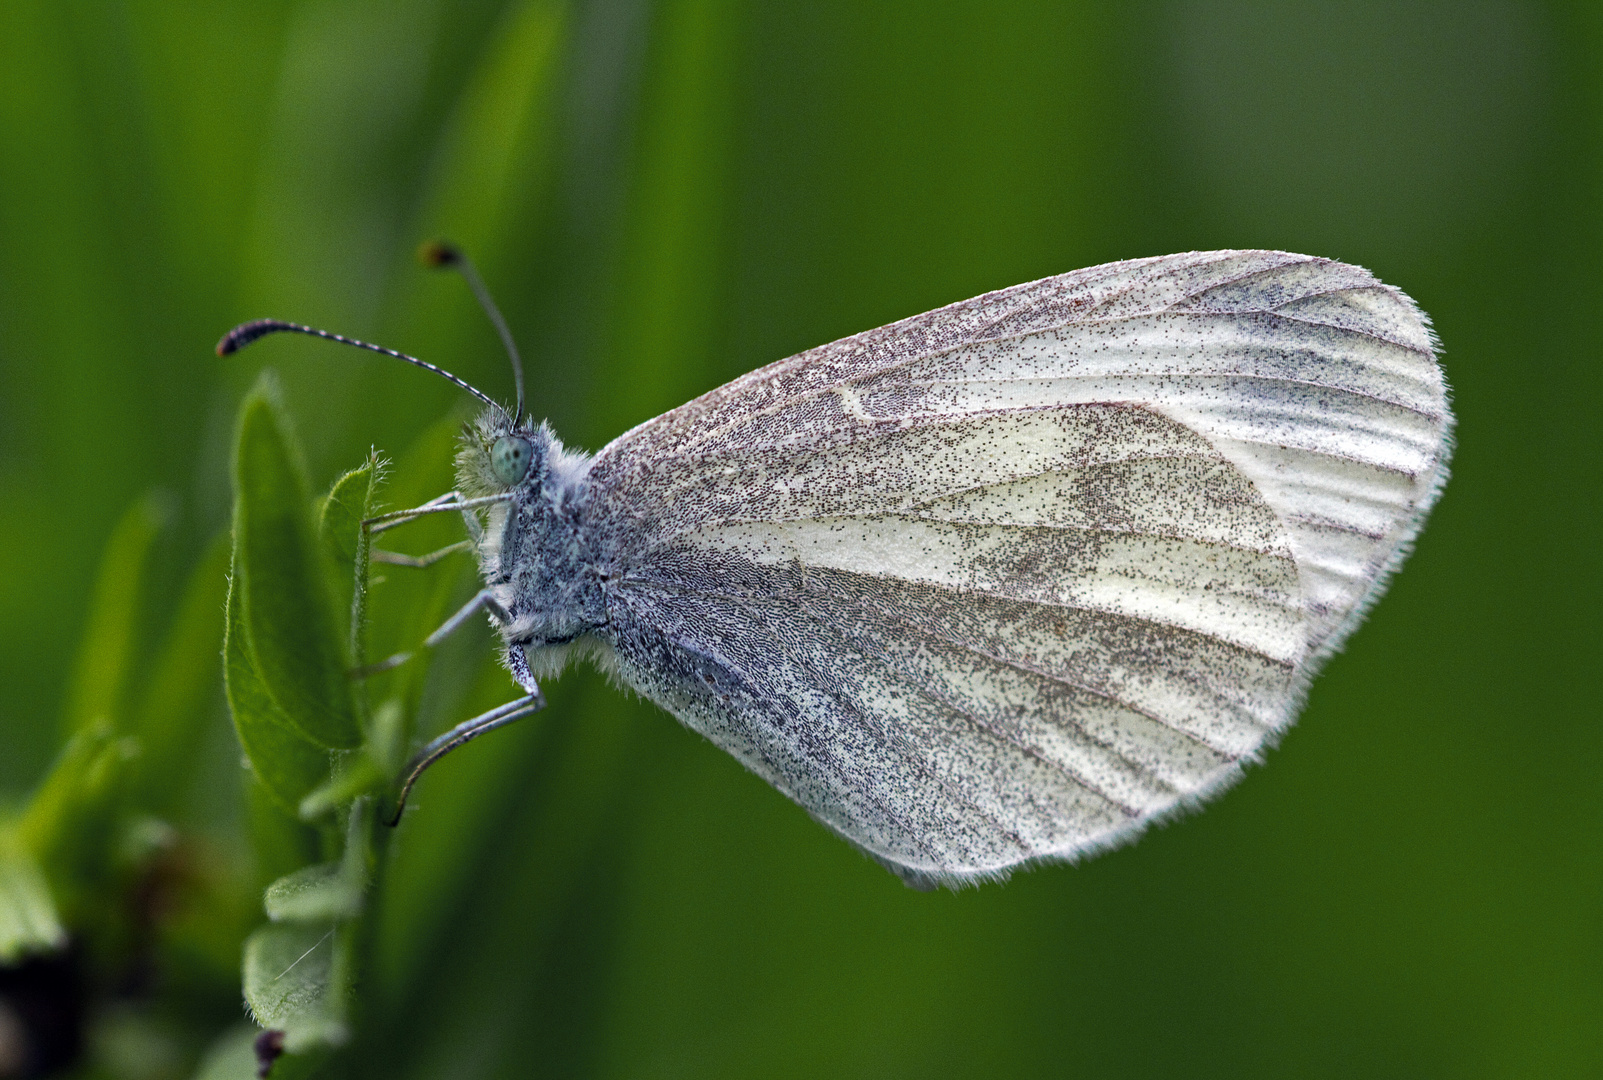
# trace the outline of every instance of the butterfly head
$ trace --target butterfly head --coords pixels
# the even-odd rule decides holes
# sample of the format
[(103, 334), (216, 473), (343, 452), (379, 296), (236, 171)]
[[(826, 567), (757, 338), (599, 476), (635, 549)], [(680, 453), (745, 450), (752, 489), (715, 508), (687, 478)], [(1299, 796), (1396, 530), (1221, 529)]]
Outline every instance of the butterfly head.
[(533, 426), (526, 422), (514, 426), (506, 412), (492, 409), (485, 412), (464, 433), (457, 457), (459, 488), (464, 494), (489, 495), (532, 487), (538, 490), (545, 479), (554, 450), (554, 436), (546, 425)]

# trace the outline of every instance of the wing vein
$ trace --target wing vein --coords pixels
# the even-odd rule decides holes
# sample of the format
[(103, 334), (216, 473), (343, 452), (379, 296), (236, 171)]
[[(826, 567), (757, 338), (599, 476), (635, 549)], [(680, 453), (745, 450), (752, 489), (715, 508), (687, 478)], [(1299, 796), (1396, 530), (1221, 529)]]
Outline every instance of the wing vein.
[[(976, 595), (1005, 602), (1037, 605), (1041, 607), (1112, 617), (1168, 631), (1197, 636), (1278, 666), (1293, 669), (1295, 664), (1236, 641), (1180, 624), (1132, 613), (1054, 599), (1050, 600), (1018, 596), (983, 588), (953, 586), (942, 582), (920, 580), (912, 583), (959, 598)], [(618, 583), (624, 587), (665, 588), (681, 588), (680, 583), (666, 578), (645, 577), (636, 571), (625, 575)], [(891, 575), (855, 570), (849, 572), (864, 579), (907, 585), (909, 580)], [(729, 594), (730, 599), (741, 599), (737, 594)]]
[[(906, 668), (894, 666), (857, 646), (860, 654), (885, 669), (902, 675), (918, 692), (962, 717), (977, 729), (985, 732), (1059, 772), (1079, 787), (1103, 799), (1130, 817), (1139, 817), (1143, 811), (1120, 800), (1062, 762), (1049, 758), (1037, 748), (996, 726), (935, 687), (925, 678)], [(904, 618), (882, 609), (878, 613), (928, 641), (949, 645), (1001, 666), (1101, 698), (1158, 723), (1202, 748), (1233, 762), (1236, 758), (1177, 728), (1146, 710), (1121, 701), (1109, 694), (1027, 664), (996, 655), (972, 643), (930, 632)], [(1070, 718), (1067, 725), (1076, 734), (1161, 788), (1177, 796), (1181, 794), (1178, 788), (1145, 765), (1129, 757), (1105, 740), (1099, 738)], [(851, 642), (855, 637), (837, 622), (827, 619), (839, 635)], [(815, 618), (825, 618), (815, 610), (809, 609)]]
[[(1007, 384), (1055, 381), (1086, 381), (1127, 378), (1138, 379), (1202, 381), (1239, 380), (1309, 388), (1345, 395), (1393, 407), (1432, 421), (1440, 421), (1441, 415), (1390, 398), (1345, 386), (1308, 379), (1299, 379), (1241, 371), (1237, 372), (1198, 372), (1141, 374), (1113, 373), (1045, 375), (1037, 377), (967, 378), (913, 380), (898, 385), (917, 387), (962, 386), (977, 384)], [(1083, 402), (1063, 403), (1064, 407), (1077, 404), (1156, 404), (1145, 399), (1132, 397)]]
[[(979, 816), (1023, 850), (1031, 849), (1021, 836), (944, 776), (912, 746), (905, 734), (871, 716), (857, 701), (833, 687), (815, 663), (802, 660), (786, 647), (780, 638), (770, 632), (770, 639), (798, 669), (808, 672), (814, 687), (827, 695), (844, 711), (858, 720), (862, 727), (901, 752), (903, 760), (913, 765), (921, 775), (934, 781), (957, 800), (966, 804)], [(903, 819), (890, 810), (882, 800), (876, 799), (876, 804), (890, 817), (898, 821), (908, 833), (913, 833)], [(734, 598), (696, 589), (696, 594), (716, 599)], [(782, 606), (775, 600), (765, 606)], [(1115, 807), (1120, 804), (1108, 799)]]
[[(1169, 306), (1107, 316), (1079, 317), (988, 337), (976, 333), (953, 344), (911, 353), (899, 361), (877, 365), (869, 364), (866, 370), (766, 401), (761, 409), (741, 413), (723, 424), (710, 426), (680, 446), (666, 452), (664, 456), (678, 456), (690, 453), (698, 446), (713, 438), (738, 428), (763, 415), (771, 415), (791, 406), (832, 393), (837, 387), (849, 386), (895, 373), (913, 365), (948, 356), (958, 351), (980, 345), (994, 345), (1059, 331), (1072, 326), (1109, 326), (1165, 315), (1197, 320), (1217, 319), (1235, 316), (1260, 316), (1362, 337), (1426, 356), (1432, 356), (1431, 351), (1372, 332), (1286, 314), (1274, 308), (1256, 308), (1228, 311), (1188, 310)], [(807, 365), (804, 361), (766, 374), (769, 381)], [(983, 325), (988, 327), (998, 325), (1017, 312), (1011, 312)], [(790, 359), (796, 360), (811, 359), (809, 352)], [(598, 458), (607, 455), (610, 445), (599, 453)], [(1065, 374), (1064, 378), (1090, 377)]]

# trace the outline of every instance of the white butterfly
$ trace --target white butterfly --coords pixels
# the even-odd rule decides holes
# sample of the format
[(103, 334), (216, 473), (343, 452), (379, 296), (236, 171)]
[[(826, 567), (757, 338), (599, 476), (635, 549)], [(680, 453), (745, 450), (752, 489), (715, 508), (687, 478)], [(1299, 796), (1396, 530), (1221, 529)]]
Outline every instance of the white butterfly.
[(591, 457), (566, 451), (548, 430), (494, 408), (466, 440), (456, 505), (489, 506), (478, 546), (490, 609), (528, 696), (437, 739), (425, 756), (541, 706), (533, 674), (557, 672), (575, 647), (732, 754), (830, 828), (918, 887), (1000, 877), (1024, 862), (1071, 859), (1130, 840), (1149, 824), (1222, 791), (1293, 722), (1310, 679), (1383, 589), (1445, 480), (1453, 422), (1428, 320), (1407, 297), (1356, 266), (1275, 251), (1217, 251), (1108, 264), (1002, 290), (817, 348), (751, 373), (628, 432)]

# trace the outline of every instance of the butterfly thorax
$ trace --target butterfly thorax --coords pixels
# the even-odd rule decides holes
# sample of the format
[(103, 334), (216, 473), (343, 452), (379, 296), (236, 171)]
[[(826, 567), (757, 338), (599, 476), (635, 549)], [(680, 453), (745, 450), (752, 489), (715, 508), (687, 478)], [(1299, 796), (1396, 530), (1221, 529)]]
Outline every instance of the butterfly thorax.
[[(523, 646), (538, 665), (537, 654), (544, 649), (562, 649), (599, 630), (606, 623), (602, 589), (593, 553), (586, 549), (584, 521), (588, 490), (589, 455), (568, 452), (546, 426), (514, 433), (528, 443), (530, 458), (527, 474), (509, 492), (510, 500), (490, 507), (477, 547), (481, 573), (493, 596), (511, 619), (499, 627), (509, 646)], [(489, 449), (509, 433), (481, 424), (478, 432), (470, 434), (459, 463), (463, 488), (481, 491), (495, 474), (484, 467)]]

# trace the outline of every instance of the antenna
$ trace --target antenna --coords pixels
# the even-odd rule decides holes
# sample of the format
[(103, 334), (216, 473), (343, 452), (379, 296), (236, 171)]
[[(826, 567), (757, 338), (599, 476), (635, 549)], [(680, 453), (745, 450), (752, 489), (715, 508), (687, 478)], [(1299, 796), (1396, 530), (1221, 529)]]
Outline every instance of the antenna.
[(525, 410), (525, 391), (524, 374), (520, 356), (508, 326), (470, 259), (458, 247), (444, 240), (432, 240), (419, 247), (418, 258), (427, 266), (435, 268), (452, 268), (457, 270), (466, 281), (478, 302), (500, 336), (513, 368), (516, 390), (516, 413), (512, 420), (514, 430), (521, 421)]
[(397, 358), (439, 375), (507, 416), (504, 407), (464, 380), (440, 367), (401, 352), (338, 334), (305, 325), (273, 319), (259, 319), (241, 324), (228, 332), (216, 346), (216, 354), (221, 357), (230, 355), (261, 338), (275, 332), (295, 332), (332, 341)]

